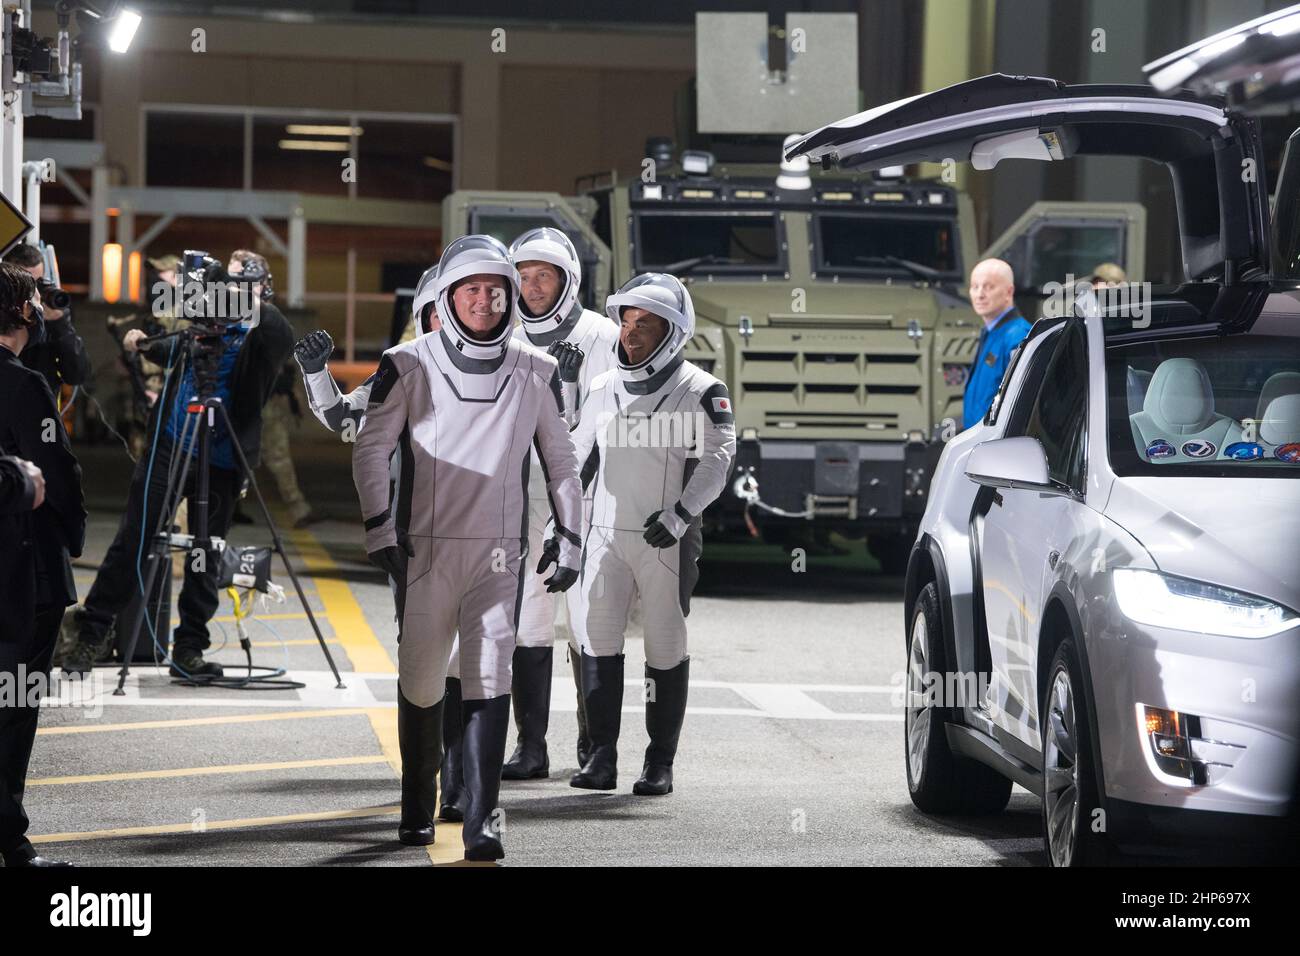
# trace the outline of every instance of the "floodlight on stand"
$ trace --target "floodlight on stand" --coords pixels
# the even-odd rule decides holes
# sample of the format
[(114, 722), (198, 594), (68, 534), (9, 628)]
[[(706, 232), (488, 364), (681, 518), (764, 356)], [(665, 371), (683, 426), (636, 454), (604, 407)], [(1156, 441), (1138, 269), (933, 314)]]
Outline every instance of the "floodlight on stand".
[(113, 52), (120, 53), (127, 52), (142, 21), (142, 17), (137, 11), (122, 8), (112, 20), (108, 41), (108, 46)]

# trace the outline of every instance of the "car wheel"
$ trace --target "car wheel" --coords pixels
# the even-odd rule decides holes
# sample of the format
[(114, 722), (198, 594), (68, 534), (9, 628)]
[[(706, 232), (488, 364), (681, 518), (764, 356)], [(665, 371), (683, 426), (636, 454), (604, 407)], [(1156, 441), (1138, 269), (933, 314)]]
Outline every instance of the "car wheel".
[(1009, 801), (1011, 781), (984, 764), (952, 753), (948, 743), (945, 726), (950, 709), (933, 699), (936, 689), (926, 681), (926, 674), (947, 675), (946, 646), (936, 584), (931, 582), (919, 594), (909, 631), (906, 694), (904, 702), (904, 740), (908, 787), (914, 805), (923, 812), (939, 814), (985, 814), (1001, 812)]
[(1091, 733), (1081, 674), (1072, 640), (1065, 640), (1057, 649), (1050, 668), (1041, 710), (1040, 730), (1043, 756), (1042, 785), (1042, 815), (1045, 846), (1051, 866), (1066, 867), (1103, 864), (1109, 861), (1111, 853), (1104, 829), (1105, 814), (1096, 812), (1101, 806), (1091, 743)]

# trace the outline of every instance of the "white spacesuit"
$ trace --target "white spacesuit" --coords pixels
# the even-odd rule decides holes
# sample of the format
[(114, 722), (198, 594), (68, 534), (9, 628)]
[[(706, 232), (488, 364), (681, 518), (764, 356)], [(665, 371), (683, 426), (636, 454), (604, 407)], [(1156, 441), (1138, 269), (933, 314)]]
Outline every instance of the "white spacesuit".
[[(466, 236), (450, 244), (442, 256), (434, 291), (441, 329), (383, 353), (353, 456), (353, 470), (365, 522), (367, 554), (398, 581), (399, 693), (413, 708), (440, 708), (453, 640), (459, 633), (466, 793), (464, 840), (468, 859), (499, 859), (502, 855), (496, 806), (507, 732), (511, 662), (526, 571), (529, 448), (536, 445), (554, 510), (555, 547), (546, 554), (558, 567), (547, 584), (562, 591), (576, 578), (581, 520), (581, 490), (572, 440), (562, 416), (557, 361), (511, 336), (519, 280), (505, 248), (488, 236)], [(401, 475), (395, 502), (389, 497), (389, 459), (401, 447)], [(463, 288), (473, 303), (464, 315), (453, 302)]]
[(646, 724), (650, 740), (641, 777), (633, 787), (637, 794), (664, 794), (672, 791), (672, 767), (686, 704), (689, 666), (685, 619), (698, 573), (696, 565), (701, 549), (700, 514), (723, 490), (735, 451), (734, 415), (726, 388), (718, 379), (683, 360), (681, 350), (694, 333), (695, 318), (688, 290), (673, 276), (650, 273), (635, 278), (607, 300), (607, 313), (627, 330), (635, 315), (666, 319), (666, 331), (639, 361), (630, 357), (622, 339), (617, 350), (618, 368), (597, 377), (584, 401), (574, 438), (579, 459), (585, 461), (594, 446), (598, 455), (592, 516), (585, 542), (576, 627), (582, 650), (582, 679), (591, 749), (588, 761), (570, 782), (575, 788), (613, 789), (616, 784), (617, 743), (623, 692), (623, 645), (629, 610), (639, 595), (643, 610), (647, 690)]
[[(434, 839), (431, 823), (424, 823), (436, 801), (439, 819), (450, 822), (463, 822), (466, 802), (462, 756), (461, 692), (458, 655), (454, 649), (445, 688), (444, 705), (437, 715), (432, 708), (416, 708), (399, 693), (398, 727), (402, 766), (402, 820), (399, 826), (399, 840), (412, 845), (426, 845)], [(295, 356), (302, 370), (305, 393), (314, 416), (329, 430), (341, 434), (345, 441), (353, 442), (364, 420), (370, 392), (376, 377), (374, 373), (349, 393), (343, 394), (329, 371), (328, 360), (335, 346), (327, 332), (317, 329), (295, 344)], [(412, 306), (412, 318), (403, 337), (402, 344), (437, 328), (439, 322), (433, 313), (438, 264), (425, 271), (418, 282)], [(390, 459), (391, 500), (401, 500), (396, 488), (401, 475), (400, 448)], [(420, 721), (427, 723), (436, 717), (441, 720), (441, 755), (436, 750), (438, 731), (421, 729)], [(407, 517), (397, 515), (398, 526), (405, 534)], [(397, 580), (389, 578), (396, 596)], [(442, 784), (440, 794), (436, 788), (439, 778)]]
[[(572, 426), (577, 421), (577, 411), (595, 376), (614, 367), (618, 328), (607, 316), (584, 309), (578, 299), (582, 280), (581, 262), (571, 240), (557, 228), (543, 227), (525, 232), (511, 244), (510, 253), (517, 270), (545, 263), (555, 267), (564, 283), (546, 308), (530, 309), (526, 295), (521, 295), (516, 336), (558, 358), (566, 418)], [(552, 683), (553, 647), (557, 635), (568, 641), (576, 688), (580, 686), (578, 646), (570, 625), (573, 590), (560, 597), (547, 592), (539, 575), (529, 575), (525, 583), (513, 669), (512, 700), (519, 743), (502, 771), (504, 779), (529, 779), (549, 776), (549, 758), (546, 744)], [(545, 525), (551, 508), (541, 470), (535, 464), (529, 486), (529, 548), (539, 554), (549, 536)], [(586, 760), (585, 717), (580, 693), (578, 699), (578, 766)], [(591, 499), (589, 493), (584, 500), (584, 517), (590, 517)]]

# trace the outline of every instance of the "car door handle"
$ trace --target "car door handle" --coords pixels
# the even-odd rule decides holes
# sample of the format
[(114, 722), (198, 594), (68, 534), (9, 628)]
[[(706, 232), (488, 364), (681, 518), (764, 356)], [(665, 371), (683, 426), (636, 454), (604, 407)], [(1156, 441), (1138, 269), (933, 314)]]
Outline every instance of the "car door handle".
[(1060, 555), (1059, 551), (1053, 550), (1048, 553), (1048, 564), (1051, 569), (1055, 569), (1059, 559)]

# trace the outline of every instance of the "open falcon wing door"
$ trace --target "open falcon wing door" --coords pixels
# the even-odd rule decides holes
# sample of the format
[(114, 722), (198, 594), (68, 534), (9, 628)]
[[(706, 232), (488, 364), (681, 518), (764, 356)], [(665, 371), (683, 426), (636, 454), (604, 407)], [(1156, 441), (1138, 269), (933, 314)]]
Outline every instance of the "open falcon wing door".
[(1250, 110), (1262, 108), (1267, 104), (1294, 99), (1300, 92), (1300, 8), (1298, 4), (1251, 20), (1194, 43), (1147, 64), (1143, 69), (1154, 90), (1167, 96), (1185, 87), (1203, 96), (1224, 96), (1233, 107)]
[(824, 165), (868, 169), (919, 162), (968, 161), (977, 169), (991, 169), (1003, 160), (1059, 161), (1082, 155), (1134, 156), (1163, 164), (1173, 177), (1183, 266), (1187, 279), (1220, 277), (1227, 282), (1266, 276), (1269, 268), (1268, 214), (1260, 140), (1255, 120), (1213, 103), (1200, 102), (1187, 95), (1160, 98), (1143, 86), (1101, 85), (1070, 86), (1048, 78), (994, 74), (877, 107), (806, 134), (786, 149), (787, 160), (803, 155)]
[[(1171, 93), (1182, 85), (1204, 95), (1220, 95), (1242, 112), (1263, 113), (1279, 110), (1289, 111), (1290, 102), (1300, 96), (1300, 3), (1246, 22), (1182, 48), (1143, 67), (1152, 87), (1159, 93)], [(1273, 277), (1300, 281), (1300, 129), (1289, 137), (1281, 162), (1272, 208), (1272, 233)]]

